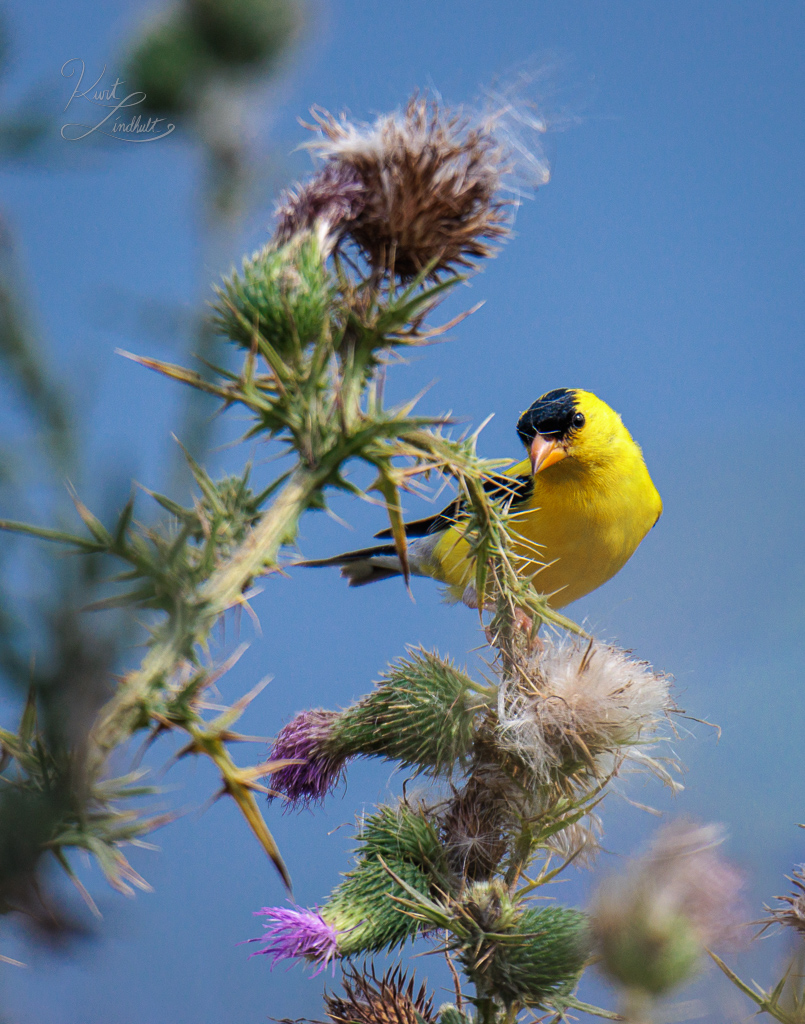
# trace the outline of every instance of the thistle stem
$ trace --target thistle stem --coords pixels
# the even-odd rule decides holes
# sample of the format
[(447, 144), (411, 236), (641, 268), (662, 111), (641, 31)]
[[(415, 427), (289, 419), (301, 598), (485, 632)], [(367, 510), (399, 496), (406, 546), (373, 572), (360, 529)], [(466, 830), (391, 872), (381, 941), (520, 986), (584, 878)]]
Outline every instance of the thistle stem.
[(204, 642), (218, 619), (227, 609), (240, 600), (243, 591), (250, 581), (276, 559), (280, 547), (295, 536), (298, 521), (313, 496), (325, 480), (329, 471), (299, 469), (293, 475), (255, 527), (230, 559), (216, 570), (200, 589), (194, 606), (182, 605), (158, 633), (139, 670), (129, 675), (116, 693), (101, 711), (93, 732), (94, 745), (103, 755), (115, 747), (123, 736), (133, 731), (141, 714), (141, 703), (152, 690), (164, 684), (191, 652), (194, 646)]
[(472, 680), (466, 683), (466, 688), (482, 696), (490, 698), (497, 698), (498, 692), (498, 688), (495, 686), (484, 686)]
[[(215, 570), (193, 598), (181, 604), (155, 634), (154, 641), (139, 670), (126, 677), (115, 694), (101, 710), (93, 730), (93, 760), (99, 770), (112, 749), (139, 728), (150, 724), (150, 716), (142, 705), (152, 692), (167, 685), (181, 664), (190, 659), (194, 648), (205, 641), (216, 622), (227, 609), (240, 601), (242, 593), (252, 579), (276, 561), (280, 547), (295, 537), (299, 519), (329, 475), (329, 469), (314, 470), (298, 468), (253, 530), (230, 559)], [(250, 827), (278, 869), (286, 885), (290, 888), (290, 879), (275, 842), (266, 826), (251, 790), (237, 778), (237, 771), (224, 745), (218, 742), (214, 749), (200, 748), (219, 766), (226, 791), (234, 798)]]
[(298, 522), (313, 496), (329, 476), (329, 470), (311, 470), (298, 468), (267, 511), (230, 560), (215, 571), (201, 590), (200, 598), (207, 603), (206, 614), (209, 629), (221, 614), (238, 601), (245, 586), (269, 564), (274, 561), (282, 544), (290, 542), (296, 534)]
[(642, 989), (634, 987), (623, 989), (619, 1007), (619, 1014), (630, 1024), (652, 1024), (652, 1008), (653, 1000), (649, 993)]
[(476, 1005), (477, 1011), (476, 1020), (477, 1024), (498, 1024), (498, 1005), (493, 997), (490, 996), (476, 999)]

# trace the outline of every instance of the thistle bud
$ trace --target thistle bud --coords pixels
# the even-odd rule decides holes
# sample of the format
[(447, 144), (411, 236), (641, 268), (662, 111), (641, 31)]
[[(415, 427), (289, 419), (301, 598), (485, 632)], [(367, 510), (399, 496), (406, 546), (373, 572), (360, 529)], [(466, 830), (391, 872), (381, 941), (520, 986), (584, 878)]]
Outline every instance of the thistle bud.
[(423, 809), (417, 810), (402, 802), (397, 808), (385, 806), (362, 822), (359, 853), (362, 858), (374, 859), (381, 857), (386, 863), (404, 861), (414, 864), (424, 872), (443, 877), (447, 869), (445, 854), (437, 831)]
[(455, 1006), (451, 1004), (444, 1004), (439, 1007), (438, 1016), (438, 1020), (439, 1024), (473, 1024), (472, 1018), (463, 1013)]
[[(408, 898), (409, 894), (377, 859), (363, 859), (335, 889), (324, 907), (315, 909), (266, 907), (256, 913), (269, 918), (264, 936), (246, 941), (265, 943), (264, 947), (252, 955), (270, 955), (273, 968), (280, 960), (307, 961), (315, 966), (314, 977), (337, 958), (394, 948), (417, 934), (421, 926), (404, 912), (398, 900)], [(401, 860), (392, 860), (387, 867), (409, 886), (426, 896), (430, 891), (430, 880), (415, 864)]]
[(174, 115), (188, 112), (197, 105), (204, 80), (211, 73), (214, 61), (205, 43), (183, 12), (179, 10), (152, 24), (145, 32), (129, 56), (127, 64), (126, 81), (129, 90), (144, 92), (141, 108), (148, 113)]
[(300, 353), (310, 344), (317, 341), (328, 328), (333, 289), (316, 237), (304, 233), (282, 246), (268, 245), (245, 260), (241, 272), (233, 271), (216, 290), (217, 300), (214, 306), (214, 323), (223, 335), (247, 348), (262, 339), (283, 358)]
[(590, 919), (593, 936), (601, 959), (602, 970), (626, 989), (639, 990), (657, 998), (692, 977), (699, 967), (703, 945), (734, 937), (737, 929), (736, 904), (741, 881), (737, 873), (715, 851), (723, 836), (716, 826), (696, 827), (683, 822), (663, 829), (646, 855), (630, 865), (626, 872), (601, 884), (594, 899)]
[(410, 899), (410, 893), (392, 877), (389, 870), (413, 889), (425, 896), (430, 894), (431, 880), (418, 866), (408, 861), (394, 860), (385, 861), (385, 866), (375, 859), (360, 860), (356, 868), (345, 876), (344, 881), (337, 886), (322, 911), (322, 916), (339, 931), (338, 949), (340, 954), (347, 957), (364, 953), (390, 950), (412, 938), (420, 931), (420, 924), (406, 913), (401, 901)]
[(461, 903), (461, 920), (469, 934), (459, 950), (459, 958), (468, 975), (478, 988), (479, 995), (496, 996), (508, 1006), (539, 1006), (577, 978), (587, 957), (589, 947), (586, 916), (578, 911), (556, 905), (524, 909), (513, 901), (501, 883), (478, 883), (469, 887)]
[(472, 691), (470, 678), (434, 652), (418, 651), (409, 659), (401, 659), (376, 689), (340, 714), (319, 709), (300, 713), (279, 733), (270, 753), (270, 760), (295, 759), (303, 763), (289, 766), (272, 775), (272, 787), (285, 795), (290, 808), (321, 800), (338, 783), (347, 760), (352, 757), (378, 755), (390, 760), (399, 760), (406, 767), (429, 774), (447, 774), (469, 755), (473, 745), (475, 718), (482, 704)]
[(410, 659), (400, 659), (376, 689), (343, 713), (334, 725), (334, 739), (340, 748), (354, 754), (381, 755), (390, 760), (399, 760), (404, 766), (433, 775), (447, 773), (471, 751), (473, 740), (473, 728), (480, 701), (470, 689), (471, 680), (448, 660), (440, 658), (436, 652), (414, 651)]
[(196, 30), (219, 60), (236, 65), (264, 64), (273, 60), (287, 44), (293, 34), (298, 22), (298, 6), (291, 0), (188, 0), (188, 10)]

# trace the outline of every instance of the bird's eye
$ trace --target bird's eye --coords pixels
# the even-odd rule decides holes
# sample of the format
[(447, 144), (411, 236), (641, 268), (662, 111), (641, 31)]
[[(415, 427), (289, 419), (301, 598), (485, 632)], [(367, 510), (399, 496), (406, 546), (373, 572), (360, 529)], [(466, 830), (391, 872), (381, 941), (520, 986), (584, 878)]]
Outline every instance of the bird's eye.
[(573, 417), (572, 422), (572, 426), (575, 428), (581, 428), (586, 422), (584, 414), (578, 411)]

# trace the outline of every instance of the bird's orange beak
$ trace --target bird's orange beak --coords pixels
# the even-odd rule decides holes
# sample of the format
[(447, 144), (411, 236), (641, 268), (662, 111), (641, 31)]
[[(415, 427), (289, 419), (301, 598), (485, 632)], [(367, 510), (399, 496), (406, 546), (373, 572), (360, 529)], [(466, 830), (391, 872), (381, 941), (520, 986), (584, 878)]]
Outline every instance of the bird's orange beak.
[(568, 453), (556, 438), (550, 438), (537, 433), (531, 445), (530, 452), (530, 458), (534, 475), (566, 458)]

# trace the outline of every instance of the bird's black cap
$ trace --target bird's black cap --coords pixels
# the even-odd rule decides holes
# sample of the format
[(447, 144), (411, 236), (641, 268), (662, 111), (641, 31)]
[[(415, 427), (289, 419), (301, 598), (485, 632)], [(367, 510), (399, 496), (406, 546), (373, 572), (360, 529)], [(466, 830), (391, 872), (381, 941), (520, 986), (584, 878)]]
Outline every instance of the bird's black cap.
[(577, 409), (575, 394), (573, 390), (563, 388), (550, 391), (539, 398), (521, 416), (517, 425), (518, 435), (526, 448), (530, 448), (536, 433), (563, 438), (571, 428), (573, 417)]

